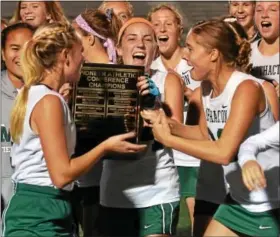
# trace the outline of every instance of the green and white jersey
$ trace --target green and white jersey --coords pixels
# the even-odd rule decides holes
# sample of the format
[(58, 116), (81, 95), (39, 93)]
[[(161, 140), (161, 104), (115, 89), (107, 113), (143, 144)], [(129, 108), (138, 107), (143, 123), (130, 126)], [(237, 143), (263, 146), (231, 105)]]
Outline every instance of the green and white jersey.
[(258, 78), (264, 79), (270, 81), (274, 80), (278, 82), (279, 84), (280, 70), (280, 66), (279, 59), (280, 55), (279, 52), (272, 56), (266, 56), (264, 55), (260, 52), (258, 47), (261, 40), (260, 40), (253, 42), (251, 45), (252, 51), (250, 59), (250, 64), (251, 62), (253, 66), (252, 71), (252, 75), (253, 75)]
[[(180, 200), (179, 187), (179, 179), (177, 171), (172, 155), (172, 150), (161, 145), (152, 140), (147, 142), (147, 150), (132, 157), (127, 158), (123, 160), (117, 158), (107, 159), (103, 160), (103, 168), (100, 185), (100, 204), (107, 207), (122, 208), (141, 208), (178, 201)], [(164, 89), (166, 73), (157, 71), (151, 78), (159, 89), (161, 95), (161, 99), (164, 100)]]
[[(200, 81), (196, 81), (192, 79), (190, 71), (191, 71), (192, 67), (188, 65), (186, 60), (182, 59), (181, 60), (177, 66), (173, 70), (178, 73), (182, 80), (185, 85), (189, 88), (193, 90), (200, 86), (201, 82)], [(191, 167), (198, 167), (200, 164), (200, 160), (189, 155), (173, 149), (173, 153), (174, 159), (176, 166)], [(163, 72), (167, 72), (168, 71), (165, 67), (160, 56), (151, 64), (151, 69)], [(184, 124), (186, 121), (187, 117), (188, 105), (187, 101), (185, 101), (184, 106)]]
[[(35, 85), (37, 86), (32, 86), (29, 90), (26, 113), (23, 126), (23, 133), (20, 140), (19, 144), (14, 143), (13, 145), (11, 154), (13, 167), (15, 167), (15, 171), (12, 177), (12, 180), (17, 183), (22, 183), (35, 185), (42, 186), (54, 186), (50, 177), (46, 162), (42, 148), (40, 139), (38, 135), (34, 134), (30, 126), (30, 116), (33, 110), (36, 105), (44, 96), (49, 95), (54, 95), (58, 97), (61, 101), (63, 107), (64, 119), (64, 126), (68, 152), (69, 158), (73, 154), (76, 142), (76, 131), (74, 122), (72, 121), (72, 117), (69, 109), (67, 104), (62, 96), (58, 93), (50, 89), (44, 85)], [(64, 189), (68, 190), (72, 189), (72, 185), (67, 185)], [(53, 133), (53, 140), (57, 136)]]
[[(224, 166), (205, 161), (202, 160), (197, 185), (197, 199), (208, 201), (220, 204), (224, 202), (227, 192), (236, 193), (237, 190), (246, 188), (243, 184), (239, 166), (235, 157), (229, 165)], [(203, 107), (206, 117), (209, 136), (211, 140), (218, 140), (222, 133), (230, 113), (232, 100), (238, 86), (247, 79), (253, 80), (261, 84), (263, 81), (241, 72), (235, 71), (231, 76), (223, 92), (217, 97), (211, 99), (213, 91), (209, 83), (205, 82), (202, 83), (203, 96), (202, 97)], [(266, 107), (263, 113), (255, 118), (248, 132), (247, 136), (256, 134), (272, 126), (275, 122), (268, 101)]]

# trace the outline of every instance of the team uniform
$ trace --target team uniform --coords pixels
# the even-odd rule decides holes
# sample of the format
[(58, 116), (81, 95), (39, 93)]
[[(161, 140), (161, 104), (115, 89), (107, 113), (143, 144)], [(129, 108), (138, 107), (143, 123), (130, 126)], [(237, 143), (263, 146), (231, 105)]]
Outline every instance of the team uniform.
[[(0, 159), (1, 165), (1, 217), (4, 208), (5, 208), (13, 193), (13, 185), (11, 179), (13, 173), (13, 169), (11, 163), (10, 153), (12, 144), (9, 130), (10, 128), (10, 113), (15, 99), (17, 94), (17, 89), (13, 85), (11, 81), (8, 77), (7, 71), (2, 71), (1, 74), (1, 155)], [(1, 230), (2, 223), (0, 228)], [(2, 222), (2, 218), (1, 221)]]
[[(267, 233), (278, 233), (275, 217), (271, 214), (270, 210), (276, 207), (264, 208), (261, 202), (257, 202), (253, 199), (249, 198), (252, 193), (247, 190), (242, 181), (241, 171), (236, 158), (228, 165), (224, 166), (204, 161), (201, 164), (201, 168), (198, 181), (198, 189), (197, 198), (205, 197), (212, 202), (220, 204), (214, 216), (215, 219), (226, 226), (238, 232), (252, 236), (267, 236)], [(212, 93), (212, 89), (202, 85), (203, 90), (202, 95), (203, 107), (206, 117), (209, 134), (212, 140), (218, 140), (221, 135), (231, 111), (231, 105), (234, 94), (240, 84), (247, 79), (257, 81), (261, 84), (261, 81), (247, 74), (235, 71), (231, 76), (222, 94), (215, 98), (211, 98)], [(247, 136), (253, 135), (263, 131), (275, 124), (275, 121), (268, 102), (266, 100), (266, 107), (262, 114), (256, 116), (248, 131)], [(268, 221), (272, 222), (269, 229), (259, 229), (259, 225)], [(230, 199), (233, 199), (230, 203), (224, 204), (227, 192), (227, 188), (230, 194)], [(216, 173), (214, 169), (218, 170), (221, 173)], [(247, 222), (249, 226), (243, 224)], [(253, 226), (258, 222), (258, 226)], [(270, 153), (272, 156), (277, 154)], [(272, 182), (274, 186), (276, 181)], [(263, 205), (267, 206), (268, 202)], [(208, 166), (208, 170), (204, 168)], [(265, 155), (262, 159), (265, 160)]]
[[(152, 140), (147, 142), (147, 150), (139, 154), (132, 157), (124, 157), (124, 159), (105, 159), (103, 162), (103, 169), (100, 186), (100, 203), (102, 206), (100, 216), (100, 233), (104, 236), (145, 236), (155, 234), (166, 234), (171, 235), (175, 233), (179, 210), (179, 202), (180, 198), (179, 189), (179, 179), (176, 167), (173, 160), (171, 149), (163, 147)], [(161, 100), (164, 101), (164, 89), (166, 73), (156, 72), (151, 78), (158, 88), (161, 94)]]
[[(195, 197), (196, 191), (196, 185), (198, 173), (200, 162), (200, 160), (179, 151), (173, 149), (173, 154), (175, 165), (177, 166), (180, 182), (180, 189), (181, 197), (186, 198), (191, 197)], [(184, 85), (193, 90), (200, 86), (201, 82), (193, 80), (190, 73), (192, 67), (188, 65), (186, 60), (182, 59), (181, 60), (174, 70), (174, 71), (178, 73), (184, 83)], [(160, 56), (152, 63), (151, 68), (158, 71), (163, 72), (168, 72), (164, 65)], [(184, 123), (188, 122), (187, 121), (188, 102), (185, 100), (184, 107)]]
[(276, 80), (279, 84), (280, 71), (280, 67), (279, 60), (280, 55), (279, 52), (272, 56), (266, 56), (261, 53), (258, 48), (261, 40), (258, 40), (251, 44), (252, 51), (250, 59), (250, 63), (252, 63), (253, 68), (251, 73), (256, 77), (270, 81)]
[(44, 85), (35, 85), (30, 88), (28, 97), (26, 113), (23, 125), (23, 133), (19, 144), (13, 144), (11, 155), (12, 155), (12, 165), (16, 168), (12, 178), (14, 185), (14, 193), (3, 215), (3, 236), (67, 236), (71, 235), (72, 229), (72, 216), (69, 191), (72, 190), (73, 185), (69, 184), (63, 189), (57, 189), (53, 184), (51, 180), (44, 156), (39, 136), (34, 133), (30, 126), (30, 117), (33, 110), (37, 103), (46, 95), (53, 95), (58, 96), (63, 106), (64, 120), (64, 124), (68, 153), (69, 157), (73, 154), (76, 141), (76, 136), (75, 125), (72, 120), (68, 106), (61, 95)]

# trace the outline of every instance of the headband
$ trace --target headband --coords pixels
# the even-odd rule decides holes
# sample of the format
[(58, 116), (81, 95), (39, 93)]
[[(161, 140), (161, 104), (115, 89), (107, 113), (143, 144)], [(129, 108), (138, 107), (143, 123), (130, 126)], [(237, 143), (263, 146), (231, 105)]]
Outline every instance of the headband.
[(138, 17), (134, 17), (130, 19), (123, 24), (118, 34), (118, 41), (117, 45), (119, 45), (124, 32), (125, 31), (127, 27), (135, 23), (143, 23), (151, 27), (153, 30), (154, 32), (153, 26), (149, 21), (144, 18)]
[(113, 63), (117, 63), (117, 57), (114, 43), (112, 39), (104, 37), (99, 34), (91, 28), (81, 15), (80, 15), (76, 17), (75, 21), (79, 26), (81, 28), (87, 32), (95, 36), (104, 41), (105, 41), (103, 45), (107, 50), (107, 55), (109, 56), (109, 60)]

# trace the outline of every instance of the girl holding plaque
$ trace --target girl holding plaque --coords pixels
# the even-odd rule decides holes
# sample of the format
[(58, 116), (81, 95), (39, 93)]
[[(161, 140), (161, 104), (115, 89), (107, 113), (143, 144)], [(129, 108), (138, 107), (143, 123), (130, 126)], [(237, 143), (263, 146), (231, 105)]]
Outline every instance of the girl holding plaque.
[[(83, 54), (85, 62), (92, 63), (115, 64), (117, 60), (115, 46), (117, 38), (117, 33), (121, 27), (121, 23), (111, 10), (107, 10), (106, 14), (100, 10), (94, 9), (88, 9), (76, 17), (72, 24), (78, 34), (82, 40), (82, 44), (84, 49)], [(84, 236), (96, 236), (96, 221), (99, 209), (99, 190), (102, 167), (102, 161), (100, 161), (86, 174), (80, 177), (75, 183), (72, 202), (76, 225), (78, 234), (79, 225), (82, 227)], [(82, 154), (91, 150), (93, 143), (92, 139), (81, 137), (79, 131), (77, 131), (77, 145), (75, 150), (75, 154), (78, 155)]]
[[(103, 168), (100, 186), (100, 199), (101, 207), (99, 228), (101, 236), (148, 236), (152, 235), (163, 236), (169, 236), (174, 235), (178, 218), (180, 194), (179, 193), (179, 184), (177, 170), (172, 157), (172, 151), (151, 140), (147, 142), (147, 150), (135, 156), (135, 159), (110, 159), (103, 161)], [(169, 106), (172, 113), (172, 118), (179, 122), (183, 121), (183, 90), (181, 79), (176, 73), (160, 72), (153, 72), (150, 68), (153, 59), (157, 49), (156, 39), (152, 24), (148, 21), (142, 18), (132, 18), (123, 25), (118, 36), (117, 52), (122, 59), (123, 63), (127, 65), (134, 65), (145, 66), (145, 71), (149, 74), (151, 79), (159, 89), (161, 95), (161, 99)], [(146, 80), (144, 76), (138, 84), (145, 83)]]
[(75, 82), (79, 77), (81, 66), (83, 60), (82, 53), (83, 49), (80, 40), (72, 27), (67, 24), (53, 23), (39, 28), (35, 33), (30, 41), (25, 44), (21, 60), (21, 66), (23, 73), (24, 86), (19, 93), (12, 111), (10, 131), (14, 144), (12, 150), (12, 164), (16, 168), (12, 178), (15, 184), (15, 192), (3, 214), (3, 236), (70, 236), (72, 232), (72, 212), (69, 198), (73, 183), (78, 177), (87, 172), (105, 155), (109, 152), (128, 153), (132, 154), (143, 150), (147, 146), (131, 144), (125, 140), (134, 136), (133, 132), (109, 138), (88, 152), (74, 159), (69, 159), (74, 152), (76, 136), (75, 125), (72, 120), (68, 105), (58, 92), (60, 87), (66, 82)]
[[(202, 160), (197, 185), (197, 193), (195, 211), (194, 236), (278, 236), (280, 230), (277, 221), (272, 211), (280, 207), (277, 192), (278, 186), (271, 182), (275, 191), (271, 197), (267, 192), (264, 196), (260, 191), (257, 198), (247, 190), (242, 181), (242, 177), (236, 156), (240, 146), (246, 136), (252, 135), (264, 130), (276, 123), (273, 116), (267, 96), (262, 87), (262, 80), (245, 73), (250, 69), (249, 64), (250, 43), (246, 39), (244, 29), (235, 21), (231, 19), (222, 20), (211, 20), (199, 23), (192, 27), (186, 38), (186, 58), (192, 66), (197, 80), (202, 81), (201, 86), (194, 93), (193, 101), (200, 113), (199, 126), (186, 126), (167, 118), (162, 111), (157, 117), (153, 111), (144, 111), (142, 114), (144, 118), (151, 121), (155, 138), (167, 146), (192, 155)], [(197, 217), (208, 216), (210, 207), (212, 207), (213, 216), (204, 227), (200, 225), (200, 229), (196, 228)], [(264, 163), (267, 170), (272, 166), (268, 163)], [(270, 153), (271, 157), (275, 157), (275, 153)], [(262, 159), (267, 158), (264, 153)], [(229, 191), (230, 196), (226, 196)]]

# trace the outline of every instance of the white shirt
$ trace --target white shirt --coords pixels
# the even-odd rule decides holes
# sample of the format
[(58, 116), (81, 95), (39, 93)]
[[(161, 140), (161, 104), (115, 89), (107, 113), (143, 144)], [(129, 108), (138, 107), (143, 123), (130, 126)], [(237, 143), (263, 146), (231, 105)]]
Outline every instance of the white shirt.
[[(50, 186), (54, 187), (47, 167), (39, 136), (35, 134), (30, 126), (30, 117), (33, 110), (37, 103), (45, 96), (50, 94), (59, 97), (63, 106), (65, 135), (66, 135), (67, 148), (69, 157), (73, 154), (76, 142), (76, 134), (75, 125), (72, 119), (70, 111), (67, 104), (63, 98), (60, 94), (50, 89), (43, 85), (32, 86), (29, 90), (26, 113), (23, 126), (23, 133), (20, 139), (19, 144), (14, 143), (11, 154), (12, 160), (12, 164), (15, 168), (15, 171), (12, 177), (13, 182), (23, 183), (41, 186)], [(72, 185), (67, 185), (64, 189), (68, 190), (72, 190)], [(53, 134), (53, 138), (55, 139), (55, 134)]]
[[(200, 81), (196, 81), (191, 78), (191, 74), (190, 72), (192, 68), (192, 67), (188, 65), (186, 60), (182, 59), (181, 59), (179, 63), (173, 70), (177, 72), (181, 77), (185, 85), (189, 88), (193, 90), (200, 86), (201, 82)], [(195, 158), (195, 157), (189, 155), (173, 149), (173, 153), (174, 159), (176, 166), (191, 167), (198, 167), (200, 164), (200, 160)], [(162, 61), (161, 56), (160, 56), (151, 64), (151, 69), (167, 73), (167, 70)], [(187, 118), (188, 105), (187, 101), (185, 101), (184, 108), (184, 124)]]

